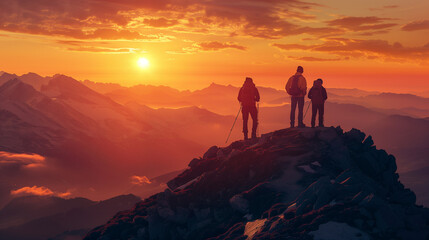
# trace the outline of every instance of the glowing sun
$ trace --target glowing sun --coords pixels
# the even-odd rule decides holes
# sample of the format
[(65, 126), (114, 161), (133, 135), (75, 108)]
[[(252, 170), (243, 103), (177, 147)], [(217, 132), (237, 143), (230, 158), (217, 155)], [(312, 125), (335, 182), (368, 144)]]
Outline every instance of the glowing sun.
[(142, 57), (138, 59), (137, 64), (140, 68), (145, 69), (149, 67), (150, 63), (148, 59)]

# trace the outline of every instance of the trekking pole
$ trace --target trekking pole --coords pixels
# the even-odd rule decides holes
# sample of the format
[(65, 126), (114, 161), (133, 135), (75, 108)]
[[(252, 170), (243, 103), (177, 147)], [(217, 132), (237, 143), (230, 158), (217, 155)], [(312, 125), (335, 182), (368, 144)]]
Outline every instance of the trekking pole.
[(240, 108), (235, 119), (230, 131), (228, 135), (227, 139), (225, 143), (227, 143), (231, 134), (232, 131), (235, 125), (235, 124), (240, 112), (241, 112), (242, 108), (242, 105), (240, 105)]
[(310, 101), (307, 108), (303, 118), (304, 120), (306, 116), (309, 109), (310, 105), (312, 101)]
[(260, 123), (259, 119), (260, 121), (259, 108), (259, 101), (257, 104), (257, 115), (258, 123), (256, 132), (257, 136), (259, 135), (260, 131), (260, 125), (259, 121)]

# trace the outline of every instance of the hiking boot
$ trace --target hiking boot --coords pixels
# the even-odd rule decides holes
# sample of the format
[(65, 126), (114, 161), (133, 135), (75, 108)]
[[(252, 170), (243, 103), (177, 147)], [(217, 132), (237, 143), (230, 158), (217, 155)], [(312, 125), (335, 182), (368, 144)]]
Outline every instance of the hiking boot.
[(319, 124), (319, 127), (324, 127), (324, 126), (323, 122), (322, 124)]
[(256, 133), (253, 133), (252, 131), (252, 139), (256, 139)]
[(294, 128), (295, 126), (295, 125), (292, 121), (290, 124), (290, 128)]
[(298, 127), (300, 128), (304, 128), (307, 126), (303, 123), (299, 123)]
[(248, 140), (248, 134), (246, 133), (244, 133), (244, 140)]

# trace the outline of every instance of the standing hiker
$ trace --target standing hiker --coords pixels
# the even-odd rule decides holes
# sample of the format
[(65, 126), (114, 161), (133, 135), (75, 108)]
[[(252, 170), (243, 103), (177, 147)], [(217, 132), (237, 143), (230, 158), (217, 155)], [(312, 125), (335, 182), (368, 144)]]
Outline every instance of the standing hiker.
[(322, 86), (323, 82), (323, 80), (319, 78), (319, 79), (315, 80), (313, 84), (313, 86), (310, 90), (308, 94), (308, 98), (311, 99), (312, 103), (312, 110), (311, 127), (314, 128), (315, 126), (315, 121), (317, 112), (319, 112), (319, 127), (324, 127), (324, 104), (327, 98), (327, 94), (326, 89)]
[(246, 77), (245, 81), (239, 92), (238, 99), (242, 106), (243, 130), (244, 140), (248, 140), (248, 123), (249, 113), (251, 116), (253, 121), (252, 130), (252, 138), (256, 138), (256, 132), (258, 124), (258, 112), (256, 106), (256, 102), (259, 102), (260, 96), (258, 90), (253, 82), (252, 78)]
[(291, 104), (290, 121), (290, 125), (292, 129), (295, 125), (295, 115), (296, 107), (298, 104), (298, 127), (305, 127), (305, 124), (303, 122), (303, 117), (304, 99), (307, 89), (307, 85), (305, 77), (302, 75), (303, 71), (303, 67), (298, 65), (297, 71), (294, 75), (290, 77), (285, 87), (288, 94), (291, 95)]

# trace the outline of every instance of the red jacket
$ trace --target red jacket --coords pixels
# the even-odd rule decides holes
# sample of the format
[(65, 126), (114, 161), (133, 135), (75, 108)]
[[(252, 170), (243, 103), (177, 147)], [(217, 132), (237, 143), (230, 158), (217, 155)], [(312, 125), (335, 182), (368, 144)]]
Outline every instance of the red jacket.
[(238, 101), (240, 101), (243, 107), (246, 106), (256, 106), (256, 102), (259, 102), (260, 98), (260, 96), (258, 90), (253, 82), (245, 82), (241, 88), (239, 92), (238, 99)]

